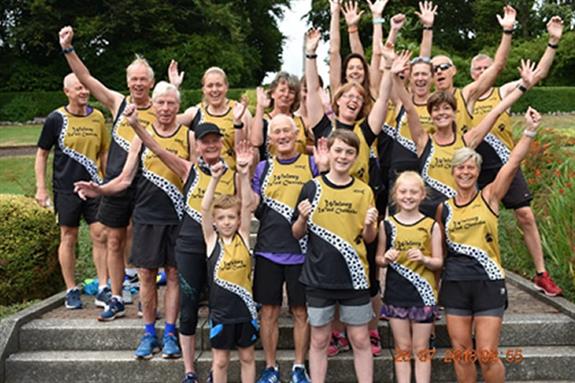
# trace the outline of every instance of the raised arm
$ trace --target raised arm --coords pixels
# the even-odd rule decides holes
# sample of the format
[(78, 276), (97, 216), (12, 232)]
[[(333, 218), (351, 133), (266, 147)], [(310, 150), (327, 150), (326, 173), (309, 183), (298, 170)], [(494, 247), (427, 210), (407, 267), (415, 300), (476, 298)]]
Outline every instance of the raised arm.
[(373, 29), (372, 40), (372, 52), (370, 66), (370, 82), (373, 88), (377, 89), (380, 81), (381, 81), (381, 73), (379, 69), (380, 68), (381, 54), (380, 43), (383, 38), (382, 24), (384, 21), (382, 17), (384, 8), (389, 0), (376, 0), (373, 2), (367, 0), (372, 16)]
[(383, 59), (380, 64), (380, 70), (383, 71), (383, 77), (380, 84), (379, 95), (368, 116), (368, 123), (373, 133), (377, 136), (381, 131), (388, 112), (388, 107), (387, 107), (392, 85), (392, 75), (391, 70), (394, 59), (394, 56), (392, 47), (388, 45), (388, 49), (382, 47)]
[(236, 103), (233, 110), (234, 139), (234, 148), (238, 147), (241, 141), (248, 139), (249, 133), (249, 124), (251, 120), (251, 116), (248, 117), (249, 113), (247, 110), (247, 106), (249, 102), (247, 96), (243, 95), (241, 98), (240, 102)]
[(217, 162), (217, 163), (210, 167), (211, 177), (201, 203), (202, 223), (202, 230), (206, 244), (208, 248), (208, 254), (210, 254), (216, 240), (216, 233), (213, 224), (213, 212), (212, 206), (215, 194), (215, 191), (218, 183), (225, 170), (225, 167), (221, 160)]
[(423, 128), (420, 122), (418, 113), (410, 95), (405, 87), (403, 80), (399, 76), (405, 69), (408, 65), (409, 56), (405, 57), (399, 56), (403, 58), (394, 61), (391, 71), (393, 76), (394, 86), (394, 92), (398, 95), (407, 116), (408, 125), (412, 139), (416, 145), (418, 158), (422, 153), (429, 139), (429, 135)]
[(511, 92), (494, 107), (477, 126), (465, 133), (463, 137), (467, 146), (473, 148), (477, 147), (492, 128), (500, 114), (507, 110), (509, 108), (529, 89), (534, 85), (535, 77), (539, 70), (535, 69), (535, 63), (533, 63), (529, 60), (526, 61), (522, 60), (520, 70), (521, 80), (516, 88)]
[(137, 135), (141, 140), (145, 146), (159, 157), (161, 161), (165, 163), (169, 168), (183, 180), (187, 180), (191, 166), (191, 162), (180, 157), (161, 147), (153, 138), (150, 134), (138, 121), (136, 107), (134, 104), (129, 104), (124, 111), (124, 115)]
[(250, 183), (250, 170), (254, 157), (253, 149), (247, 141), (242, 141), (238, 146), (236, 150), (236, 165), (240, 186), (241, 209), (239, 233), (248, 244), (249, 242), (249, 238), (252, 216), (252, 212), (255, 208), (254, 204), (255, 200), (253, 194)]
[[(390, 20), (390, 32), (386, 41), (386, 45), (394, 46), (399, 32), (405, 23), (406, 22), (406, 18), (404, 14), (395, 14)], [(370, 78), (370, 82), (376, 91), (375, 93), (376, 97), (378, 95), (380, 83), (382, 78), (383, 72), (378, 68), (377, 74)], [(397, 97), (395, 93), (394, 88), (392, 86), (391, 96), (393, 101), (395, 101)], [(379, 47), (379, 51), (382, 55), (382, 45), (378, 43)], [(381, 66), (381, 59), (380, 61), (380, 68)]]
[[(316, 52), (320, 38), (320, 32), (316, 29), (311, 29), (306, 33), (305, 40), (306, 47), (305, 51), (306, 59), (305, 72), (307, 91), (307, 95), (306, 99), (309, 125), (312, 128), (318, 124), (323, 117), (324, 111), (320, 89), (319, 77), (317, 69), (317, 56)], [(334, 69), (331, 67), (330, 72)]]
[(270, 106), (270, 98), (266, 93), (263, 87), (256, 87), (256, 96), (257, 98), (255, 114), (253, 121), (252, 127), (250, 131), (250, 140), (251, 144), (255, 147), (259, 147), (264, 144), (264, 119), (265, 109)]
[(434, 6), (432, 1), (426, 1), (422, 2), (419, 2), (419, 7), (420, 11), (414, 13), (418, 16), (423, 29), (419, 55), (421, 57), (426, 57), (430, 58), (432, 51), (433, 27), (435, 15), (437, 14), (437, 5)]
[(89, 89), (92, 95), (106, 107), (112, 114), (115, 119), (116, 113), (124, 98), (121, 93), (111, 90), (91, 75), (88, 69), (81, 60), (74, 49), (72, 45), (73, 36), (74, 32), (71, 26), (66, 26), (60, 30), (59, 35), (60, 45), (70, 68), (77, 77), (79, 81)]
[(478, 79), (467, 85), (462, 89), (463, 96), (467, 103), (468, 112), (473, 113), (474, 104), (478, 98), (491, 88), (494, 84), (498, 75), (505, 67), (511, 46), (512, 37), (512, 33), (516, 17), (516, 12), (514, 8), (507, 4), (504, 8), (504, 16), (497, 15), (497, 18), (503, 30), (502, 38), (496, 53), (493, 64), (486, 70), (481, 75)]
[(484, 188), (483, 195), (490, 205), (492, 209), (496, 212), (498, 211), (500, 202), (507, 192), (522, 161), (528, 153), (532, 142), (536, 135), (537, 129), (541, 121), (541, 115), (534, 109), (529, 107), (525, 115), (526, 127), (521, 138), (510, 154), (509, 160), (499, 171), (494, 181)]
[(178, 62), (172, 59), (169, 65), (168, 70), (168, 74), (169, 82), (177, 88), (180, 89), (180, 87), (183, 82), (184, 77), (185, 73), (184, 71), (180, 72), (178, 70)]
[(342, 11), (347, 25), (348, 34), (349, 38), (350, 46), (352, 52), (364, 56), (364, 50), (361, 42), (358, 28), (361, 16), (365, 11), (358, 11), (358, 2), (352, 0), (344, 3)]
[[(330, 0), (330, 12), (329, 59), (329, 69), (330, 88), (333, 92), (338, 89), (340, 85), (341, 71), (342, 71), (341, 64), (342, 66), (340, 51), (341, 44), (340, 31), (340, 20), (341, 0)], [(307, 68), (308, 60), (306, 60), (306, 78), (307, 76)], [(308, 94), (310, 89), (308, 84)], [(306, 47), (306, 54), (308, 52)], [(316, 76), (317, 74), (317, 68), (316, 70)]]

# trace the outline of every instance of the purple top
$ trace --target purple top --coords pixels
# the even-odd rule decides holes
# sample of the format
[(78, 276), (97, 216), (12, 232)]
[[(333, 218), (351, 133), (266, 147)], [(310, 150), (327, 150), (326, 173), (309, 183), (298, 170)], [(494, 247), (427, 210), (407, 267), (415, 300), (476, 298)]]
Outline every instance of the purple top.
[[(277, 264), (286, 265), (294, 265), (303, 264), (305, 259), (305, 254), (283, 253), (258, 252), (254, 255), (263, 257)], [(266, 166), (267, 160), (263, 160), (258, 163), (252, 181), (252, 190), (262, 198), (262, 193), (260, 181), (262, 177), (262, 174)], [(312, 172), (314, 177), (320, 174), (313, 157), (310, 157), (310, 163)], [(294, 162), (299, 158), (300, 154), (290, 159), (277, 159), (280, 164), (289, 164)]]

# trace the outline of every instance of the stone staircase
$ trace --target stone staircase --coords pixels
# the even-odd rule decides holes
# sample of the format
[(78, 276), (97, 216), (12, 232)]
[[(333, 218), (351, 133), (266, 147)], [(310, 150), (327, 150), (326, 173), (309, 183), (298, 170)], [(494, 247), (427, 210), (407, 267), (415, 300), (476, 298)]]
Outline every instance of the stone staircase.
[[(64, 309), (62, 303), (64, 295), (60, 294), (5, 322), (0, 329), (0, 336), (7, 337), (0, 344), (4, 364), (0, 370), (0, 382), (12, 383), (29, 382), (63, 383), (72, 382), (180, 382), (183, 374), (182, 360), (164, 360), (157, 356), (148, 361), (136, 361), (132, 355), (143, 332), (142, 321), (137, 318), (135, 305), (127, 306), (127, 317), (103, 324), (95, 320), (99, 309), (93, 306), (93, 298), (84, 296), (85, 309), (73, 312)], [(510, 382), (575, 382), (575, 306), (562, 299), (554, 300), (531, 294), (527, 282), (511, 273), (508, 282), (510, 307), (505, 316), (499, 353), (506, 368), (506, 380)], [(432, 382), (452, 382), (456, 381), (452, 363), (448, 360), (449, 342), (444, 319), (436, 324), (436, 353), (433, 358)], [(293, 361), (292, 327), (288, 311), (284, 308), (280, 321), (278, 361), (283, 381), (288, 381)], [(374, 360), (375, 382), (394, 382), (391, 328), (382, 320), (379, 327), (384, 353)], [(202, 383), (206, 379), (211, 363), (207, 311), (204, 307), (200, 312), (197, 334), (197, 367)], [(352, 352), (347, 352), (329, 359), (327, 382), (355, 382)], [(229, 375), (229, 382), (240, 382), (239, 361), (233, 352)], [(263, 353), (258, 343), (256, 355), (258, 373), (264, 366)], [(9, 321), (13, 328), (9, 334), (5, 330)], [(163, 321), (158, 322), (158, 333), (163, 330)], [(512, 356), (523, 358), (513, 360)]]

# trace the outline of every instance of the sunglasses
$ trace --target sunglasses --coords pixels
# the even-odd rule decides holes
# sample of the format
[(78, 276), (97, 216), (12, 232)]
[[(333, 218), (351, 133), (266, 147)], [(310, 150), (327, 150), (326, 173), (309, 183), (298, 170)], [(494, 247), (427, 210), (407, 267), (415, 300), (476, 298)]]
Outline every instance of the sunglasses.
[(428, 64), (431, 63), (431, 59), (429, 57), (423, 56), (419, 56), (414, 58), (410, 61), (411, 66), (419, 63), (424, 63)]
[(434, 73), (436, 73), (440, 71), (444, 71), (449, 69), (449, 68), (453, 66), (452, 64), (448, 63), (445, 63), (441, 64), (434, 66)]

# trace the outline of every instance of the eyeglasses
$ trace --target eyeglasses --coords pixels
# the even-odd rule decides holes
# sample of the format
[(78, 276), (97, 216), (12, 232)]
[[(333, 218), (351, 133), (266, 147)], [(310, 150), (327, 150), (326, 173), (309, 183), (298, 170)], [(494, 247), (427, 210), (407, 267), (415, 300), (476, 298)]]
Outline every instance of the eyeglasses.
[(414, 65), (420, 63), (424, 63), (428, 64), (431, 63), (431, 59), (429, 57), (425, 56), (420, 56), (413, 58), (410, 62), (411, 65)]
[(441, 64), (434, 66), (434, 73), (436, 73), (440, 71), (444, 71), (449, 69), (449, 68), (453, 66), (451, 63), (444, 63), (442, 64)]
[(358, 96), (350, 94), (345, 94), (340, 97), (347, 100), (354, 100), (358, 102), (363, 103), (364, 99), (362, 96)]

